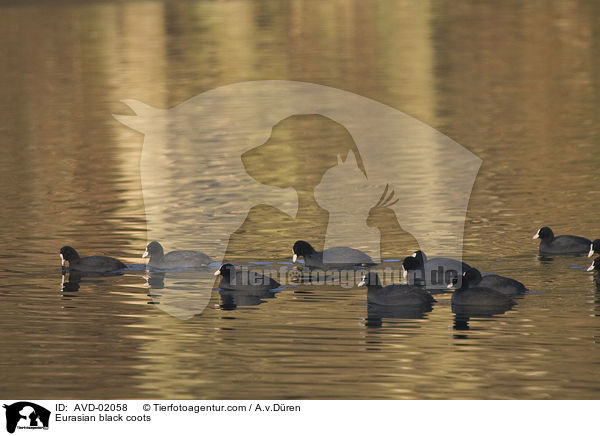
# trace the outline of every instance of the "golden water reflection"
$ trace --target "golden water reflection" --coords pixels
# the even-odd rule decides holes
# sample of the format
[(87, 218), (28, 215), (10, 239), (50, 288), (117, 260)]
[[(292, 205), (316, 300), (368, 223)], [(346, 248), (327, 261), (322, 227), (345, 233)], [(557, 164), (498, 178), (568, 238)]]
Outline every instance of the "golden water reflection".
[[(0, 165), (0, 240), (4, 248), (0, 258), (0, 348), (4, 357), (0, 388), (5, 397), (59, 398), (598, 398), (598, 298), (595, 282), (578, 268), (589, 264), (588, 259), (576, 258), (539, 262), (530, 236), (542, 225), (551, 225), (558, 232), (600, 236), (598, 182), (600, 123), (600, 10), (596, 2), (439, 2), (337, 0), (328, 2), (294, 1), (162, 2), (158, 1), (5, 3), (0, 6), (0, 127), (3, 155)], [(268, 79), (300, 80), (340, 88), (388, 104), (442, 131), (484, 160), (472, 193), (465, 231), (465, 259), (481, 269), (516, 277), (534, 290), (516, 309), (496, 318), (470, 320), (470, 330), (455, 331), (448, 297), (441, 296), (432, 313), (421, 319), (384, 319), (381, 327), (368, 327), (365, 289), (287, 288), (262, 304), (223, 311), (216, 291), (204, 313), (186, 321), (168, 315), (149, 297), (143, 271), (131, 271), (122, 276), (81, 280), (77, 293), (61, 293), (57, 250), (68, 242), (85, 254), (108, 254), (138, 264), (146, 242), (146, 223), (138, 168), (143, 136), (119, 124), (110, 114), (129, 112), (122, 99), (135, 98), (159, 108), (170, 108), (203, 91), (239, 81)], [(407, 254), (418, 247), (406, 232), (388, 246)], [(444, 168), (432, 165), (429, 179), (444, 182)], [(166, 249), (175, 249), (186, 241), (172, 240)], [(406, 207), (427, 208), (427, 201)]]

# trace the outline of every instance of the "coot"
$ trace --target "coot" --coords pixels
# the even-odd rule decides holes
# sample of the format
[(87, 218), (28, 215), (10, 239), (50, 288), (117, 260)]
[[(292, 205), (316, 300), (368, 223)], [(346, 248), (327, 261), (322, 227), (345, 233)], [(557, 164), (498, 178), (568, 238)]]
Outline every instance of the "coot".
[(468, 285), (491, 289), (510, 296), (519, 295), (528, 292), (528, 289), (520, 282), (511, 278), (506, 277), (495, 274), (486, 274), (483, 278), (478, 271), (477, 273), (470, 275), (471, 281)]
[(292, 261), (295, 263), (298, 257), (304, 257), (304, 263), (307, 267), (323, 269), (339, 267), (364, 266), (374, 265), (372, 258), (365, 253), (359, 250), (347, 247), (333, 247), (321, 252), (316, 251), (308, 242), (300, 240), (294, 243)]
[(372, 271), (366, 274), (357, 286), (367, 286), (367, 296), (368, 302), (380, 305), (409, 306), (430, 307), (436, 301), (429, 292), (418, 286), (398, 284), (394, 284), (383, 287), (377, 273)]
[(443, 265), (447, 266), (448, 269), (452, 268), (463, 272), (471, 268), (467, 263), (450, 258), (441, 257), (437, 257), (429, 259), (423, 251), (419, 250), (413, 253), (412, 255), (420, 264)]
[(148, 244), (142, 258), (150, 257), (149, 258), (148, 266), (159, 269), (188, 268), (195, 268), (208, 265), (212, 261), (210, 257), (201, 252), (189, 250), (182, 250), (172, 251), (165, 255), (162, 245), (158, 241), (153, 241)]
[(508, 296), (496, 290), (475, 285), (481, 281), (481, 274), (477, 269), (471, 268), (463, 274), (462, 280), (460, 288), (453, 293), (451, 301), (453, 306), (476, 306), (481, 307), (486, 306), (504, 308), (509, 308), (516, 304), (514, 300)]
[(543, 255), (570, 254), (589, 254), (592, 243), (589, 239), (579, 236), (567, 235), (555, 236), (552, 230), (548, 227), (541, 227), (533, 237), (534, 240), (540, 238), (539, 253)]
[(474, 284), (478, 286), (495, 290), (510, 296), (523, 294), (528, 292), (528, 290), (524, 284), (514, 279), (494, 274), (485, 274), (479, 282)]
[(126, 268), (126, 265), (114, 258), (106, 256), (90, 256), (81, 258), (75, 249), (69, 246), (63, 246), (60, 251), (61, 262), (64, 267), (65, 262), (69, 262), (70, 270), (88, 272), (110, 272), (120, 270)]
[(214, 274), (215, 276), (220, 275), (222, 276), (219, 286), (219, 288), (228, 290), (251, 291), (260, 291), (274, 289), (281, 286), (278, 282), (271, 278), (255, 272), (249, 271), (245, 269), (237, 270), (234, 265), (227, 263), (221, 266)]
[(461, 277), (464, 272), (471, 268), (468, 264), (451, 258), (439, 257), (428, 259), (424, 252), (419, 250), (403, 260), (403, 276), (408, 279), (409, 284), (426, 285), (431, 288), (445, 289), (448, 284), (454, 283), (457, 278)]

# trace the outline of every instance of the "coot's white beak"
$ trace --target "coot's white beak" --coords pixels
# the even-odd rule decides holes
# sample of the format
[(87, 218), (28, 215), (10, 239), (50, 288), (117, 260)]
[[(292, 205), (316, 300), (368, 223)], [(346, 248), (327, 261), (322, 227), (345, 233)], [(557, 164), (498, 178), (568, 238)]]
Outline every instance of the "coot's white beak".
[(590, 257), (594, 255), (595, 253), (595, 252), (593, 248), (593, 244), (591, 244), (589, 254), (588, 252), (588, 257)]
[(451, 283), (447, 285), (447, 289), (451, 289), (455, 286), (453, 285), (455, 284)]
[(294, 264), (297, 260), (297, 258), (298, 256), (294, 253), (293, 252), (292, 261)]
[(534, 235), (532, 239), (534, 240), (539, 238), (539, 229), (538, 232)]
[(61, 265), (64, 266), (65, 264), (65, 260), (61, 252), (60, 256), (61, 260)]
[(589, 267), (588, 267), (586, 271), (593, 271), (594, 269), (594, 263), (591, 263), (593, 264)]
[(363, 277), (361, 281), (356, 285), (359, 287), (361, 287), (365, 285), (365, 277)]
[(415, 258), (416, 258), (417, 254), (415, 251), (411, 256)]
[(218, 271), (217, 269), (214, 273), (214, 276), (217, 276), (221, 274), (221, 272), (219, 268)]
[(142, 258), (145, 258), (149, 256), (149, 254), (147, 250), (146, 249), (142, 256)]

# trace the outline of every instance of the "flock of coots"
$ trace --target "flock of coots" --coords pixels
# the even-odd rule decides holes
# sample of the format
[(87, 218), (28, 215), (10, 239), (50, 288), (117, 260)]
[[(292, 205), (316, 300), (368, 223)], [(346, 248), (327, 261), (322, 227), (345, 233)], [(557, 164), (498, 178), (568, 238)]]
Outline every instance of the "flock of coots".
[[(514, 279), (494, 274), (481, 274), (479, 270), (461, 261), (442, 257), (429, 258), (420, 250), (403, 259), (401, 267), (406, 284), (391, 284), (384, 287), (376, 268), (364, 270), (358, 287), (366, 286), (368, 303), (376, 306), (418, 309), (424, 312), (430, 310), (435, 302), (427, 275), (433, 272), (443, 274), (444, 288), (455, 288), (451, 300), (454, 310), (478, 308), (480, 313), (500, 313), (509, 309), (517, 303), (512, 298), (527, 292), (525, 285)], [(299, 257), (304, 259), (304, 269), (330, 271), (345, 268), (361, 270), (378, 265), (373, 259), (362, 251), (347, 247), (333, 247), (322, 252), (316, 251), (307, 241), (297, 241), (293, 246), (292, 262), (296, 263)], [(180, 250), (165, 253), (160, 243), (153, 241), (147, 245), (143, 258), (149, 258), (147, 268), (160, 271), (187, 268), (201, 268), (209, 266), (213, 261), (208, 255), (198, 251)], [(568, 235), (555, 236), (550, 227), (541, 227), (532, 239), (540, 239), (539, 255), (572, 255), (587, 254), (589, 258), (596, 253), (600, 253), (600, 239), (593, 241), (583, 237)], [(219, 288), (226, 291), (259, 292), (276, 289), (282, 286), (271, 277), (226, 263), (215, 272), (215, 276), (221, 276)], [(80, 257), (74, 247), (66, 246), (61, 248), (60, 255), (63, 267), (68, 261), (70, 271), (107, 274), (119, 272), (128, 267), (116, 258), (103, 256)], [(600, 256), (586, 271), (600, 271)]]

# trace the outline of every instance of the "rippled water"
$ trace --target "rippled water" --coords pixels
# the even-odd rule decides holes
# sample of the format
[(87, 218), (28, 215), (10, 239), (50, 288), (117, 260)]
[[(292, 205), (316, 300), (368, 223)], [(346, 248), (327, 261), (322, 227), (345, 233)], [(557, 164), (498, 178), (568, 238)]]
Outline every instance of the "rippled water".
[[(502, 398), (528, 399), (598, 398), (600, 297), (586, 257), (539, 259), (533, 233), (544, 224), (558, 232), (600, 238), (598, 181), (600, 125), (600, 9), (593, 1), (508, 3), (359, 1), (327, 2), (153, 2), (87, 3), (9, 2), (0, 6), (0, 43), (3, 55), (0, 77), (0, 134), (2, 145), (0, 196), (0, 353), (0, 395), (7, 398)], [(343, 89), (390, 105), (440, 130), (484, 161), (473, 188), (465, 226), (464, 259), (482, 270), (515, 277), (532, 289), (511, 312), (456, 325), (448, 294), (438, 295), (433, 311), (416, 320), (368, 310), (364, 288), (289, 284), (273, 294), (242, 296), (202, 292), (207, 271), (183, 271), (149, 275), (140, 264), (148, 233), (138, 162), (144, 137), (114, 120), (111, 115), (132, 113), (120, 100), (135, 98), (159, 108), (170, 108), (206, 90), (240, 81), (267, 79), (301, 80)], [(290, 268), (291, 243), (296, 239), (320, 240), (328, 218), (309, 196), (320, 170), (302, 173), (302, 168), (330, 168), (336, 164), (337, 148), (323, 148), (318, 135), (301, 147), (275, 149), (277, 159), (269, 166), (269, 154), (248, 156), (251, 165), (267, 165), (268, 184), (286, 180), (298, 193), (300, 214), (293, 219), (271, 208), (255, 208), (231, 241), (225, 258), (255, 267)], [(110, 254), (133, 266), (120, 276), (74, 279), (63, 289), (58, 250), (69, 243), (83, 254)], [(171, 190), (155, 193), (168, 205), (177, 186), (194, 185), (230, 202), (240, 192), (218, 189), (226, 184), (227, 167), (208, 168), (206, 181), (189, 180), (175, 171), (164, 175)], [(166, 249), (196, 248), (210, 252), (216, 235), (199, 227), (190, 213), (176, 224), (194, 230), (163, 241)], [(398, 258), (418, 249), (414, 236), (379, 225), (387, 236), (386, 257)], [(405, 190), (406, 206), (432, 213), (434, 201)], [(439, 164), (420, 176), (426, 181), (443, 181), (449, 170)], [(197, 309), (198, 314), (190, 318), (177, 311)]]

